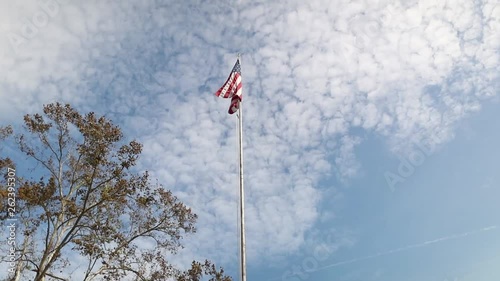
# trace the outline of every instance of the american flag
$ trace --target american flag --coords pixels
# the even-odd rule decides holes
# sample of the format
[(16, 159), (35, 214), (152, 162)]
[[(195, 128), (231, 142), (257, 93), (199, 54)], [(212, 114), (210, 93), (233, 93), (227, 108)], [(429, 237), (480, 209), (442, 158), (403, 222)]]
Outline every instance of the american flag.
[(227, 80), (224, 84), (215, 94), (216, 96), (224, 98), (231, 98), (231, 104), (227, 113), (231, 114), (235, 113), (239, 108), (239, 104), (242, 99), (242, 86), (241, 69), (239, 59), (238, 59), (235, 64)]

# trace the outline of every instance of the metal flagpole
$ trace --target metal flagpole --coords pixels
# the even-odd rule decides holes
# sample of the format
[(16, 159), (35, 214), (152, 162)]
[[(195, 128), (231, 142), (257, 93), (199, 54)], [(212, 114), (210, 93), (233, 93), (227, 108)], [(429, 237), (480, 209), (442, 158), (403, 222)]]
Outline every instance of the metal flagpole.
[[(239, 169), (240, 201), (240, 241), (241, 277), (241, 281), (246, 281), (246, 265), (245, 242), (245, 238), (244, 215), (244, 192), (243, 169), (243, 145), (242, 141), (243, 137), (242, 114), (242, 104), (240, 99), (239, 104), (238, 116), (239, 122)], [(238, 60), (240, 60), (240, 54), (238, 54)], [(244, 93), (242, 91), (241, 95)], [(241, 60), (240, 65), (241, 67)]]

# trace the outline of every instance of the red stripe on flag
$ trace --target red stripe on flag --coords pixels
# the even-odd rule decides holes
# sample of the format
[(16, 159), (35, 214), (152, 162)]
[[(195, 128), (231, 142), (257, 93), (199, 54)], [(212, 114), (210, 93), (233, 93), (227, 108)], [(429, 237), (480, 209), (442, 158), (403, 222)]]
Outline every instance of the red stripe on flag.
[[(237, 73), (235, 74), (234, 74), (233, 78), (227, 92), (226, 93), (224, 97), (225, 98), (229, 98), (233, 96), (236, 92), (235, 89), (235, 84), (237, 83), (239, 76), (239, 74)], [(241, 81), (240, 83), (237, 85), (241, 85)]]
[(230, 114), (233, 114), (239, 109), (239, 105), (241, 101), (241, 100), (240, 96), (236, 95), (232, 97), (231, 104), (228, 110), (229, 115)]

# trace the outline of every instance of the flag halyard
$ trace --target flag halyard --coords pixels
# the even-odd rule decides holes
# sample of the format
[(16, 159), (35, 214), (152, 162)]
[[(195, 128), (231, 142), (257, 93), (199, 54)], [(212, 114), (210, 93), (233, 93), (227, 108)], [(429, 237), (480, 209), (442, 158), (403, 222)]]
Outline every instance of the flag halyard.
[(241, 68), (239, 59), (238, 58), (228, 78), (224, 84), (215, 94), (215, 96), (223, 98), (231, 98), (231, 103), (228, 112), (230, 114), (234, 114), (239, 109), (239, 105), (242, 99), (242, 85)]

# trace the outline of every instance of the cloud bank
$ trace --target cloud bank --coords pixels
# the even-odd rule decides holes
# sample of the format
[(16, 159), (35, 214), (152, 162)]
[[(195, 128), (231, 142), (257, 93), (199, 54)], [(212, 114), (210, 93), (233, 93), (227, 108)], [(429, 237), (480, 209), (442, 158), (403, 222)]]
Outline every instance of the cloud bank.
[(498, 99), (499, 79), (500, 6), (494, 1), (326, 1), (322, 0), (269, 2), (265, 1), (107, 1), (24, 1), (0, 3), (0, 111), (4, 122), (17, 122), (22, 114), (40, 110), (42, 104), (58, 100), (71, 103), (85, 111), (92, 110), (108, 116), (119, 123), (129, 137), (136, 138), (144, 144), (144, 154), (139, 168), (150, 170), (167, 188), (171, 188), (200, 215), (198, 235), (186, 240), (185, 260), (193, 253), (226, 263), (234, 260), (237, 253), (237, 146), (235, 117), (226, 115), (228, 102), (213, 98), (213, 92), (224, 82), (234, 62), (236, 53), (243, 52), (242, 69), (244, 88), (245, 172), (248, 257), (251, 264), (274, 260), (278, 256), (299, 250), (306, 240), (308, 233), (326, 210), (319, 209), (320, 204), (329, 198), (320, 185), (321, 180), (332, 176), (345, 181), (353, 177), (363, 168), (353, 152), (364, 138), (355, 132), (360, 129), (382, 136), (392, 152), (405, 152), (410, 142), (432, 139), (435, 147), (452, 139), (455, 126), (470, 113), (480, 110), (482, 103)]

